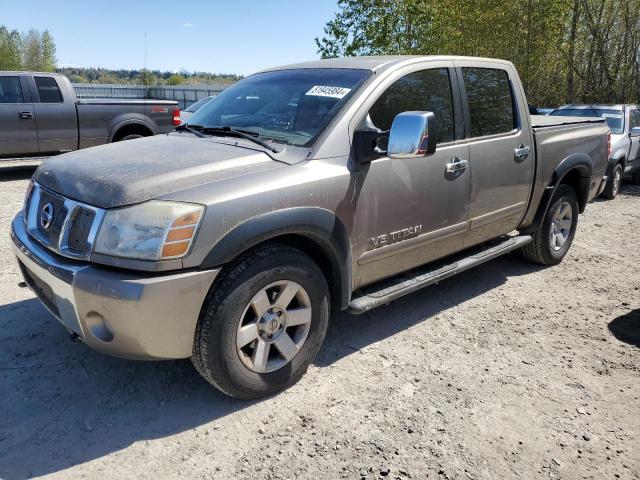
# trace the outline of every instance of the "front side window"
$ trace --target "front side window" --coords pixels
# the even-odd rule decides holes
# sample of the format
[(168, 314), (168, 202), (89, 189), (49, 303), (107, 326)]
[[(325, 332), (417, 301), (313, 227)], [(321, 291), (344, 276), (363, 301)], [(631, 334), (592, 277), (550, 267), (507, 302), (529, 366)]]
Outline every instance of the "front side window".
[(384, 131), (390, 130), (394, 117), (400, 113), (407, 111), (428, 111), (433, 112), (436, 118), (437, 134), (437, 143), (451, 142), (455, 139), (453, 101), (448, 68), (438, 68), (419, 71), (407, 75), (394, 82), (376, 101), (369, 111), (370, 118), (374, 125)]
[(516, 128), (512, 91), (507, 72), (499, 69), (479, 68), (462, 68), (463, 78), (468, 101), (472, 137), (480, 137), (510, 132)]
[(39, 97), (41, 103), (59, 103), (63, 102), (62, 95), (56, 81), (53, 77), (40, 77), (36, 76), (34, 78)]
[(283, 144), (307, 147), (311, 145), (351, 97), (371, 74), (369, 70), (353, 69), (334, 69), (313, 68), (284, 70), (255, 74), (239, 82), (225, 90), (196, 112), (188, 123), (194, 127), (229, 127), (256, 135), (264, 140)]
[(24, 103), (24, 98), (19, 77), (15, 76), (0, 76), (0, 103), (6, 104), (9, 103)]

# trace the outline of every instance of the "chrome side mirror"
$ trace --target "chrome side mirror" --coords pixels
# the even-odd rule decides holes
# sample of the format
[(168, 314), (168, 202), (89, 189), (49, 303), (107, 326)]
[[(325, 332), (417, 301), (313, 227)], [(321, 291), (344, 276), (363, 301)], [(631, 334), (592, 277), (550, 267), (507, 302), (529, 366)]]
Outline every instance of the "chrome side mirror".
[(640, 127), (635, 127), (631, 129), (629, 135), (631, 137), (640, 137)]
[(434, 153), (436, 149), (437, 132), (435, 116), (432, 112), (414, 111), (408, 111), (398, 114), (394, 119), (390, 131), (387, 152), (388, 158), (412, 158), (429, 155)]

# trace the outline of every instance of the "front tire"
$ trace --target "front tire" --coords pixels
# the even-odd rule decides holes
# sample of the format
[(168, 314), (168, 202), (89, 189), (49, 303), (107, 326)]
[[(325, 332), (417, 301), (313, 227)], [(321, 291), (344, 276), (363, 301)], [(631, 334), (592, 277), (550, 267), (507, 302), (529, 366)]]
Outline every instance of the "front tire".
[(618, 162), (615, 166), (612, 172), (611, 178), (607, 182), (605, 188), (602, 193), (603, 197), (610, 200), (614, 199), (618, 195), (622, 182), (624, 174), (622, 164)]
[(260, 398), (280, 391), (294, 384), (302, 377), (320, 349), (326, 333), (329, 315), (329, 295), (326, 280), (316, 263), (303, 253), (295, 249), (274, 244), (260, 247), (241, 257), (221, 273), (205, 300), (196, 329), (192, 362), (200, 374), (210, 383), (228, 395), (242, 399)]
[(532, 235), (533, 241), (522, 249), (523, 256), (528, 260), (545, 265), (557, 265), (563, 260), (571, 245), (576, 231), (579, 209), (576, 193), (570, 186), (562, 184), (557, 187), (552, 198), (550, 205), (540, 226)]

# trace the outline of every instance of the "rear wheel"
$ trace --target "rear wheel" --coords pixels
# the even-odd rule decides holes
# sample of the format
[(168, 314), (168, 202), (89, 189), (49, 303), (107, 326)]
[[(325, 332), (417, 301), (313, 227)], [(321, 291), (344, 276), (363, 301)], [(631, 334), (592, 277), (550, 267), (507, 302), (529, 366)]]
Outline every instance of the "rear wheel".
[(611, 178), (608, 180), (604, 190), (602, 196), (607, 199), (614, 199), (618, 195), (621, 185), (623, 177), (623, 168), (621, 163), (617, 163), (612, 172)]
[(241, 258), (221, 273), (205, 302), (196, 330), (192, 361), (199, 373), (210, 383), (228, 395), (241, 399), (259, 398), (282, 390), (298, 381), (304, 374), (319, 350), (325, 336), (329, 315), (329, 297), (327, 284), (319, 267), (303, 253), (292, 248), (276, 245), (268, 245), (259, 248)]
[(571, 246), (576, 230), (579, 210), (576, 193), (570, 186), (562, 184), (556, 190), (553, 196), (548, 210), (538, 230), (532, 234), (533, 241), (521, 249), (524, 257), (532, 261), (546, 265), (555, 265), (561, 262)]

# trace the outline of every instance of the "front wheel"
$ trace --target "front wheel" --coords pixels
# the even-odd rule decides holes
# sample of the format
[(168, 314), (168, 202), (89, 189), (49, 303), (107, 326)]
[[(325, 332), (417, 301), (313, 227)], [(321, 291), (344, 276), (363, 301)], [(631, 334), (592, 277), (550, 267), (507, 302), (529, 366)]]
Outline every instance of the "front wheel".
[(243, 399), (259, 398), (282, 390), (298, 381), (304, 374), (319, 350), (325, 336), (329, 315), (329, 297), (327, 284), (321, 270), (309, 257), (295, 249), (278, 245), (265, 245), (242, 257), (220, 274), (205, 302), (196, 329), (192, 362), (200, 374), (210, 383), (228, 395)]
[(555, 265), (561, 262), (571, 246), (576, 230), (579, 210), (576, 193), (570, 186), (563, 184), (558, 186), (552, 198), (550, 205), (540, 226), (532, 235), (533, 241), (521, 249), (524, 257), (532, 261), (546, 265)]

